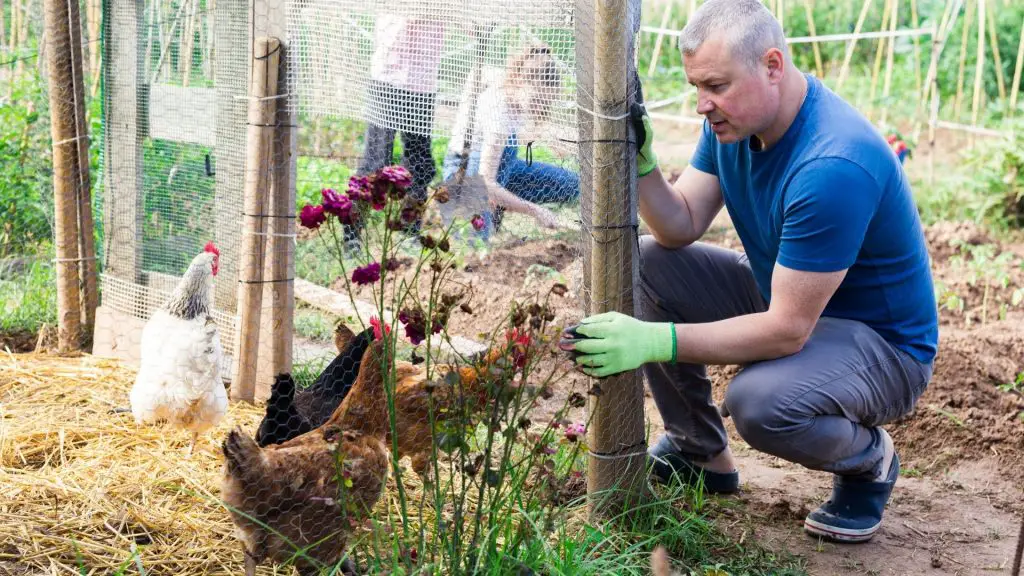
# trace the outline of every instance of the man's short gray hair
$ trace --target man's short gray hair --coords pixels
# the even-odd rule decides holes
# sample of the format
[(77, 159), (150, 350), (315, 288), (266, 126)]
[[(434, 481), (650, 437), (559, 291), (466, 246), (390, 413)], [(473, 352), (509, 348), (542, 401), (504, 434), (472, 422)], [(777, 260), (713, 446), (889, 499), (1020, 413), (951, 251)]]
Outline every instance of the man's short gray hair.
[(761, 0), (708, 0), (697, 9), (683, 30), (680, 39), (680, 48), (684, 55), (692, 56), (708, 38), (715, 34), (724, 34), (731, 57), (753, 68), (768, 49), (777, 48), (783, 52), (784, 58), (788, 61), (790, 56), (781, 25)]

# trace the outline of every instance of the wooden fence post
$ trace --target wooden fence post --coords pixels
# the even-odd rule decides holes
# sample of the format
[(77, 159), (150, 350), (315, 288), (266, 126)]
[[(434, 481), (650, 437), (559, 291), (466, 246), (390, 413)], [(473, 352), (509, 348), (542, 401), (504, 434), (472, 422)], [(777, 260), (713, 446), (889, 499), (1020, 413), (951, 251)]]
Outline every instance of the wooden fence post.
[(79, 264), (78, 188), (80, 179), (77, 173), (79, 152), (78, 141), (83, 135), (79, 135), (71, 89), (74, 85), (72, 46), (69, 27), (68, 0), (44, 0), (46, 50), (49, 81), (55, 221), (58, 333), (58, 349), (62, 352), (80, 349), (82, 322), (80, 303)]
[(89, 154), (90, 141), (85, 100), (85, 67), (83, 61), (81, 16), (79, 2), (73, 1), (67, 3), (69, 8), (69, 42), (73, 81), (72, 90), (77, 136), (76, 182), (77, 186), (79, 277), (81, 289), (81, 303), (82, 333), (87, 338), (91, 338), (98, 301), (96, 255), (92, 206)]
[(238, 297), (239, 325), (237, 343), (236, 365), (231, 385), (232, 399), (254, 402), (263, 288), (264, 249), (266, 232), (264, 216), (269, 207), (268, 197), (272, 176), (270, 165), (273, 155), (280, 42), (277, 38), (261, 37), (254, 40), (252, 75), (250, 84), (246, 167), (243, 205), (244, 209), (238, 282)]
[[(627, 0), (598, 0), (594, 5), (594, 33), (592, 51), (582, 54), (594, 62), (593, 200), (589, 236), (591, 258), (588, 272), (591, 279), (590, 314), (616, 310), (634, 316), (633, 285), (638, 272), (636, 233), (637, 208), (630, 190), (635, 189), (634, 135), (630, 135), (629, 105), (633, 100), (627, 92), (632, 76), (629, 71), (632, 42), (628, 40), (630, 31), (623, 23), (629, 21)], [(599, 381), (602, 394), (590, 397), (590, 424), (587, 443), (591, 453), (588, 464), (588, 512), (593, 519), (624, 511), (648, 496), (646, 473), (646, 437), (644, 427), (644, 396), (639, 371), (633, 370)]]

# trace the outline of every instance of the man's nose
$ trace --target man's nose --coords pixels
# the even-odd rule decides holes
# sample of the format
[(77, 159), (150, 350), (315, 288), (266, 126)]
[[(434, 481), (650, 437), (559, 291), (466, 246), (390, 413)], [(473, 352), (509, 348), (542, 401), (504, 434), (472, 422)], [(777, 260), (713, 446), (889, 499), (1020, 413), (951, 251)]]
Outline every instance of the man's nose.
[(700, 114), (705, 115), (713, 111), (715, 107), (711, 100), (698, 94), (697, 103), (697, 113)]

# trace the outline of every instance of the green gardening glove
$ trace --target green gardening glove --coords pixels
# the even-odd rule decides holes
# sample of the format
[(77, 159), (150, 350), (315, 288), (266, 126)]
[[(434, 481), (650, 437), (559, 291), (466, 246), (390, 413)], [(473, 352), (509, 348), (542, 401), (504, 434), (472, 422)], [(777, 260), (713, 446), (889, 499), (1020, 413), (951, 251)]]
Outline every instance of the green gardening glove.
[(655, 323), (642, 321), (618, 312), (608, 312), (583, 319), (575, 331), (585, 337), (574, 341), (572, 348), (578, 354), (575, 361), (584, 373), (599, 378), (637, 368), (648, 362), (674, 362), (676, 355), (676, 337), (674, 324), (666, 322)]
[(637, 171), (638, 177), (646, 176), (657, 167), (657, 158), (652, 148), (653, 136), (653, 130), (650, 119), (643, 105), (635, 102), (631, 105), (631, 119), (637, 139)]

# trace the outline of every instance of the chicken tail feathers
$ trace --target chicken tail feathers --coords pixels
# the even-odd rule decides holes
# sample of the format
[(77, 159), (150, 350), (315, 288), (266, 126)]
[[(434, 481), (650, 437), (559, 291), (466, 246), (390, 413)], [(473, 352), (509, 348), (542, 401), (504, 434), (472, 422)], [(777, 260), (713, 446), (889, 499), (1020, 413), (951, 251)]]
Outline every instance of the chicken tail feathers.
[(258, 478), (262, 476), (263, 460), (261, 450), (254, 440), (240, 429), (236, 428), (229, 432), (222, 446), (228, 474), (244, 482), (251, 478)]

